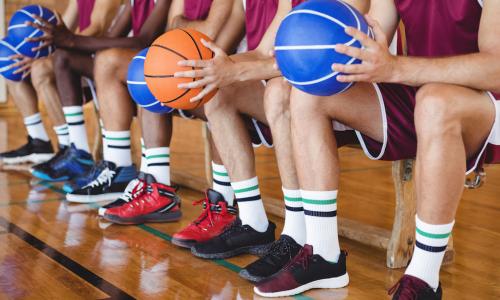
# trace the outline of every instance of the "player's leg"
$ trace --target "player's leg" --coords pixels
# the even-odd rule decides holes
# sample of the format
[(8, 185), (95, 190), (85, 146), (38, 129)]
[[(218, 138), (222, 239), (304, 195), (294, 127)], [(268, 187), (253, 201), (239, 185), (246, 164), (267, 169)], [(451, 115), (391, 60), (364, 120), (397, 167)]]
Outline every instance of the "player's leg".
[(439, 287), (439, 271), (451, 231), (454, 223), (455, 215), (464, 187), (466, 169), (470, 168), (473, 164), (466, 165), (467, 160), (474, 162), (478, 159), (492, 128), (495, 118), (495, 109), (491, 99), (486, 93), (459, 86), (440, 84), (429, 84), (421, 87), (416, 96), (415, 123), (418, 141), (416, 168), (417, 213), (416, 220), (417, 225), (416, 244), (411, 262), (405, 273), (422, 280), (435, 290)]
[[(214, 141), (223, 162), (228, 171), (239, 208), (240, 225), (233, 226), (231, 234), (222, 234), (206, 242), (195, 245), (191, 250), (195, 255), (206, 258), (227, 257), (250, 251), (256, 252), (266, 252), (265, 245), (273, 241), (275, 225), (268, 221), (260, 194), (255, 168), (253, 150), (249, 133), (242, 114), (250, 115), (261, 121), (266, 122), (263, 103), (264, 87), (260, 81), (236, 83), (235, 84), (219, 90), (215, 98), (205, 105), (205, 111)], [(244, 232), (245, 238), (240, 239), (237, 244), (230, 241), (239, 232)], [(243, 231), (236, 231), (243, 226)]]
[(37, 93), (37, 95), (43, 99), (48, 115), (52, 122), (53, 128), (57, 135), (58, 139), (59, 147), (62, 148), (69, 146), (69, 135), (68, 128), (62, 109), (55, 81), (54, 69), (52, 57), (47, 57), (45, 58), (41, 58), (34, 61), (31, 68), (31, 78), (33, 86)]
[(28, 140), (26, 144), (17, 149), (5, 152), (0, 154), (1, 161), (6, 164), (13, 164), (30, 162), (39, 163), (50, 159), (53, 155), (53, 149), (41, 118), (38, 108), (38, 103), (36, 93), (30, 81), (25, 81), (15, 82), (7, 80), (7, 85), (9, 92), (12, 96), (15, 104), (23, 117), (23, 120), (28, 133)]
[[(294, 259), (304, 261), (307, 267), (302, 269), (302, 264), (292, 264), (298, 268), (293, 267), (273, 278), (257, 285), (255, 290), (258, 294), (266, 296), (292, 295), (314, 287), (332, 288), (345, 286), (348, 282), (348, 278), (345, 268), (345, 254), (341, 253), (338, 240), (336, 201), (337, 197), (339, 180), (339, 161), (337, 147), (338, 142), (334, 134), (332, 124), (333, 119), (358, 130), (376, 140), (381, 142), (383, 138), (383, 132), (381, 111), (375, 90), (370, 84), (358, 84), (346, 92), (335, 96), (323, 97), (306, 94), (293, 87), (291, 95), (291, 103), (292, 135), (294, 159), (300, 184), (302, 203), (305, 217), (306, 237), (306, 244)], [(292, 283), (290, 276), (297, 279)], [(317, 273), (318, 268), (323, 272)], [(296, 278), (297, 274), (301, 279)]]

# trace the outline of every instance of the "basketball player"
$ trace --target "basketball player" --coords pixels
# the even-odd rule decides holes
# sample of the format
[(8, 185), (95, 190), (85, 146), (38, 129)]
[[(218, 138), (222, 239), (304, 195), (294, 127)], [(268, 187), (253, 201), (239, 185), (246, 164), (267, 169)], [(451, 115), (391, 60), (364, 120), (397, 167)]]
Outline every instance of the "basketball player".
[[(14, 101), (24, 118), (24, 122), (29, 134), (28, 143), (19, 149), (0, 155), (4, 163), (18, 163), (27, 162), (40, 163), (53, 157), (53, 151), (41, 119), (37, 105), (37, 98), (43, 99), (57, 136), (60, 150), (65, 149), (69, 144), (68, 128), (61, 109), (54, 76), (53, 56), (43, 58), (35, 59), (27, 57), (19, 57), (22, 62), (12, 65), (20, 68), (16, 72), (27, 71), (31, 73), (30, 79), (18, 82), (7, 81), (8, 89), (13, 97)], [(81, 6), (87, 6), (95, 0), (70, 0), (63, 16), (64, 23), (72, 30), (76, 30), (84, 35), (90, 35), (101, 34), (112, 19), (108, 16), (113, 16), (113, 3), (117, 6), (118, 0), (109, 1), (97, 0), (96, 5), (101, 8), (92, 16), (92, 22), (90, 22), (92, 9), (82, 10)], [(81, 23), (82, 19), (89, 20), (86, 24)]]
[[(406, 0), (372, 1), (367, 20), (375, 34), (375, 41), (349, 26), (345, 31), (364, 44), (363, 50), (337, 44), (336, 51), (361, 59), (364, 63), (357, 65), (332, 65), (333, 71), (348, 74), (337, 77), (340, 82), (359, 82), (343, 94), (326, 97), (312, 96), (293, 88), (291, 95), (292, 133), (295, 159), (305, 211), (309, 211), (317, 217), (306, 216), (307, 244), (295, 258), (290, 266), (274, 277), (258, 285), (255, 291), (264, 296), (291, 295), (313, 287), (320, 287), (319, 282), (346, 283), (345, 254), (340, 250), (337, 235), (336, 203), (339, 180), (339, 161), (337, 147), (344, 142), (333, 134), (332, 120), (354, 129), (367, 156), (373, 159), (396, 160), (416, 157), (416, 191), (417, 195), (416, 240), (413, 256), (405, 274), (391, 290), (394, 299), (442, 299), (442, 290), (439, 281), (439, 272), (464, 186), (465, 175), (484, 163), (500, 162), (500, 102), (491, 92), (500, 92), (499, 18), (500, 5), (499, 1), (445, 0), (428, 1)], [(399, 19), (405, 24), (408, 56), (394, 56), (388, 50), (388, 41), (394, 35)]]
[[(276, 273), (297, 254), (306, 241), (304, 216), (298, 182), (293, 162), (288, 101), (290, 88), (273, 68), (274, 58), (268, 54), (273, 48), (275, 34), (282, 19), (299, 1), (267, 1), (247, 0), (239, 3), (239, 10), (247, 35), (249, 52), (228, 56), (212, 43), (204, 43), (215, 52), (215, 58), (209, 61), (184, 61), (179, 64), (198, 67), (196, 71), (180, 72), (174, 75), (178, 77), (202, 78), (192, 83), (179, 85), (183, 88), (205, 87), (204, 91), (192, 100), (197, 101), (213, 88), (220, 88), (215, 98), (204, 106), (216, 146), (228, 171), (239, 208), (239, 218), (227, 231), (207, 242), (197, 244), (191, 249), (194, 255), (205, 258), (224, 258), (244, 253), (252, 253), (265, 254), (261, 259), (243, 269), (240, 275), (252, 281), (260, 281)], [(285, 226), (279, 239), (273, 244), (275, 225), (268, 221), (261, 198), (255, 170), (254, 158), (249, 135), (245, 129), (243, 116), (249, 116), (269, 125), (272, 132), (283, 189), (286, 209)], [(364, 1), (359, 1), (360, 6), (362, 10)], [(266, 86), (262, 84), (261, 80), (267, 80)]]

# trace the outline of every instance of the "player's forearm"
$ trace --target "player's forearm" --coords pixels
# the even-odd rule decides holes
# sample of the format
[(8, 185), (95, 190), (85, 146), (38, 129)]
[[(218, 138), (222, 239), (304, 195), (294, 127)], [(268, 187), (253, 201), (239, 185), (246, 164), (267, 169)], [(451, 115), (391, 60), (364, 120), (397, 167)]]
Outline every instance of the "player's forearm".
[(139, 48), (143, 47), (147, 44), (139, 37), (120, 37), (116, 38), (102, 37), (93, 37), (89, 36), (75, 35), (71, 40), (71, 41), (64, 45), (59, 45), (58, 47), (71, 49), (91, 53), (110, 48)]
[(263, 59), (257, 60), (249, 60), (237, 62), (234, 66), (234, 69), (236, 74), (234, 78), (240, 81), (265, 80), (281, 76), (281, 73), (273, 67), (275, 63), (274, 58), (268, 57)]
[(493, 91), (497, 92), (500, 91), (500, 58), (496, 55), (488, 53), (476, 53), (450, 57), (436, 58), (404, 57), (402, 56), (397, 57), (395, 68), (395, 75), (392, 81), (413, 86), (420, 86), (429, 83), (444, 83), (467, 86), (475, 89)]

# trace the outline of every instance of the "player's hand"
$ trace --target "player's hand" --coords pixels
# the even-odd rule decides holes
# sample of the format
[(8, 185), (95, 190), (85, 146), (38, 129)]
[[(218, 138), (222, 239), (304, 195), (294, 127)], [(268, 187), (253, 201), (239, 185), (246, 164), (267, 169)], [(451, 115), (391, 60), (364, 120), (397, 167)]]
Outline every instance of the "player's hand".
[(200, 101), (205, 96), (216, 89), (227, 86), (233, 83), (235, 80), (232, 70), (234, 63), (226, 53), (212, 42), (208, 42), (203, 39), (201, 39), (202, 44), (214, 52), (214, 57), (209, 60), (189, 60), (179, 61), (178, 66), (193, 67), (195, 70), (176, 72), (173, 77), (182, 78), (180, 77), (197, 79), (191, 82), (178, 84), (178, 88), (184, 89), (203, 88), (201, 92), (190, 100), (192, 102)]
[(31, 71), (31, 67), (33, 62), (34, 62), (34, 59), (26, 56), (24, 56), (21, 54), (17, 54), (9, 57), (9, 59), (13, 60), (17, 60), (18, 61), (14, 63), (9, 66), (9, 69), (15, 68), (19, 68), (13, 72), (13, 74), (24, 73), (23, 75), (23, 79), (28, 76), (28, 75)]
[(53, 25), (40, 17), (35, 15), (31, 15), (40, 23), (27, 22), (27, 25), (31, 26), (44, 32), (43, 36), (32, 38), (26, 38), (26, 41), (31, 42), (37, 42), (42, 41), (43, 43), (39, 46), (32, 49), (33, 51), (37, 51), (51, 45), (62, 48), (68, 48), (73, 47), (73, 41), (74, 35), (66, 26), (62, 20), (60, 15), (56, 11), (55, 15), (57, 19), (57, 24)]
[(337, 44), (335, 50), (340, 53), (360, 59), (362, 62), (359, 64), (346, 65), (342, 64), (333, 64), (332, 69), (337, 72), (345, 73), (345, 75), (338, 75), (337, 80), (341, 82), (394, 82), (395, 78), (395, 71), (397, 58), (389, 52), (388, 40), (379, 23), (368, 15), (365, 15), (367, 22), (372, 28), (375, 36), (375, 41), (364, 33), (352, 27), (346, 27), (345, 32), (362, 43), (363, 48), (348, 46), (341, 44)]

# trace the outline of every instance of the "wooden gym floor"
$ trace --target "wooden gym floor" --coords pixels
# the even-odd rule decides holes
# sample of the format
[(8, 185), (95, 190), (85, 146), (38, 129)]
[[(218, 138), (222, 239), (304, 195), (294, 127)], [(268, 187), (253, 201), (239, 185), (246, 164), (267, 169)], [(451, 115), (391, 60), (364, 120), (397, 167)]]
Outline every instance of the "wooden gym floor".
[[(208, 261), (195, 258), (187, 251), (176, 247), (169, 243), (172, 234), (190, 222), (199, 212), (199, 207), (192, 207), (191, 202), (202, 197), (202, 193), (184, 188), (180, 189), (184, 216), (181, 222), (169, 224), (151, 224), (126, 227), (101, 223), (96, 214), (96, 206), (70, 205), (63, 201), (60, 186), (36, 181), (21, 167), (0, 170), (0, 299), (251, 299), (258, 298), (252, 291), (252, 285), (237, 276), (238, 270), (256, 258), (247, 255), (226, 260)], [(479, 190), (465, 192), (458, 215), (454, 233), (456, 259), (454, 264), (443, 268), (441, 275), (445, 299), (500, 299), (500, 190), (500, 166), (487, 168), (487, 183)], [(392, 224), (394, 201), (390, 162), (369, 162), (357, 149), (343, 149), (342, 154), (342, 175), (339, 214), (364, 223), (390, 229)], [(348, 288), (336, 290), (319, 290), (306, 293), (295, 299), (387, 299), (386, 290), (402, 275), (402, 270), (390, 270), (385, 267), (385, 251), (341, 238), (341, 246), (349, 251), (348, 266), (351, 282)], [(204, 181), (203, 160), (203, 148), (199, 123), (177, 120), (172, 151), (173, 170)], [(0, 151), (23, 144), (25, 135), (20, 117), (14, 111), (2, 110), (0, 114)], [(280, 195), (280, 186), (272, 151), (259, 148), (257, 152), (258, 171), (264, 195)], [(278, 234), (283, 224), (281, 219), (270, 216), (278, 225)]]

